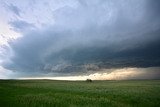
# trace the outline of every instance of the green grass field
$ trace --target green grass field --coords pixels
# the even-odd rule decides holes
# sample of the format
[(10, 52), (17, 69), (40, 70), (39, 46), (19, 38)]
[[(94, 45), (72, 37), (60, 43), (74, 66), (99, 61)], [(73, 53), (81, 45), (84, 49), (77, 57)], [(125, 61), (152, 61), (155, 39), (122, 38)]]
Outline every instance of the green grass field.
[(0, 80), (0, 107), (160, 107), (160, 80), (139, 80), (119, 81), (94, 81), (90, 83), (85, 81), (62, 81), (42, 80)]

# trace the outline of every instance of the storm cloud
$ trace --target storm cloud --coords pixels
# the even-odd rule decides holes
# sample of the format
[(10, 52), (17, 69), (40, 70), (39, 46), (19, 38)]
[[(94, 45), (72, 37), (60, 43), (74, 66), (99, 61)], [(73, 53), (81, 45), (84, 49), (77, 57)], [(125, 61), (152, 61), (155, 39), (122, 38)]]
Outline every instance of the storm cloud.
[(9, 43), (11, 49), (12, 55), (8, 58), (10, 59), (2, 62), (4, 68), (17, 72), (21, 72), (30, 74), (39, 73), (43, 74), (54, 73), (58, 73), (59, 75), (66, 74), (75, 75), (77, 74), (94, 73), (103, 69), (128, 68), (134, 68), (159, 67), (160, 65), (160, 4), (159, 0), (153, 0), (155, 1), (147, 0), (117, 0), (96, 0), (92, 1), (90, 0), (84, 1), (78, 0), (80, 1), (76, 1), (76, 6), (74, 7), (66, 5), (52, 11), (54, 23), (44, 27), (40, 28), (35, 28), (34, 25), (20, 20), (13, 21), (9, 23), (14, 29), (20, 30), (23, 36)]
[(15, 15), (20, 16), (20, 14), (21, 12), (19, 8), (12, 4), (8, 4), (10, 5), (6, 5), (8, 9), (14, 13)]

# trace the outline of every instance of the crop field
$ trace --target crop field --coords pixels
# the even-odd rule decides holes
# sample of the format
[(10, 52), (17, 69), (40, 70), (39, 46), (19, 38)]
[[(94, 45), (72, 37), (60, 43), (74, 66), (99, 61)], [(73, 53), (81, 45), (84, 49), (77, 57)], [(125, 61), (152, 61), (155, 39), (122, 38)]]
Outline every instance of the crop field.
[(95, 81), (91, 82), (81, 81), (66, 81), (46, 80), (0, 80), (0, 107), (160, 107), (160, 80), (133, 80), (113, 81)]

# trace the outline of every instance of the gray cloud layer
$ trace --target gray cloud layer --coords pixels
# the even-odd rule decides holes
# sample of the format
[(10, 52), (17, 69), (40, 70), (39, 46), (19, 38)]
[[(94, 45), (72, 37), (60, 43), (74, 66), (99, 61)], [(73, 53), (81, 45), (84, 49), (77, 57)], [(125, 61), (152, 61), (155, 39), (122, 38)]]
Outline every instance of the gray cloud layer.
[[(78, 7), (72, 8), (74, 7), (65, 6), (54, 11), (53, 14), (55, 20), (55, 24), (43, 29), (31, 30), (24, 34), (23, 37), (13, 41), (10, 45), (14, 54), (9, 59), (11, 60), (3, 63), (3, 66), (8, 69), (19, 72), (36, 72), (47, 73), (54, 72), (62, 74), (65, 73), (85, 73), (88, 71), (95, 71), (106, 68), (112, 68), (135, 67), (149, 67), (160, 66), (160, 13), (159, 15), (160, 8), (160, 4), (159, 0), (153, 0), (155, 1), (147, 0), (118, 0), (120, 1), (112, 0), (96, 0), (94, 1), (88, 0), (86, 1), (79, 1)], [(21, 29), (30, 27), (30, 25), (20, 21), (16, 21), (11, 23), (10, 24), (16, 29)]]
[(19, 20), (16, 21), (12, 21), (8, 23), (15, 29), (12, 29), (18, 32), (25, 32), (29, 30), (31, 30), (35, 28), (34, 24), (26, 22), (27, 21)]
[(9, 4), (8, 6), (7, 4), (7, 8), (15, 14), (15, 15), (20, 16), (21, 11), (20, 10), (19, 8), (12, 4)]

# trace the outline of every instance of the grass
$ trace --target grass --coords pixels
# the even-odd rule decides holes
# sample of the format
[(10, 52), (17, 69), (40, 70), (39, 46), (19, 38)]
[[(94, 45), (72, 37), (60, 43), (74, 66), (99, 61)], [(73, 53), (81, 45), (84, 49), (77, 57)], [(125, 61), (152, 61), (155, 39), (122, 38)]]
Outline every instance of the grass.
[(117, 81), (94, 81), (90, 83), (89, 82), (81, 81), (64, 81), (42, 80), (0, 80), (0, 107), (160, 107), (160, 80), (139, 80)]

